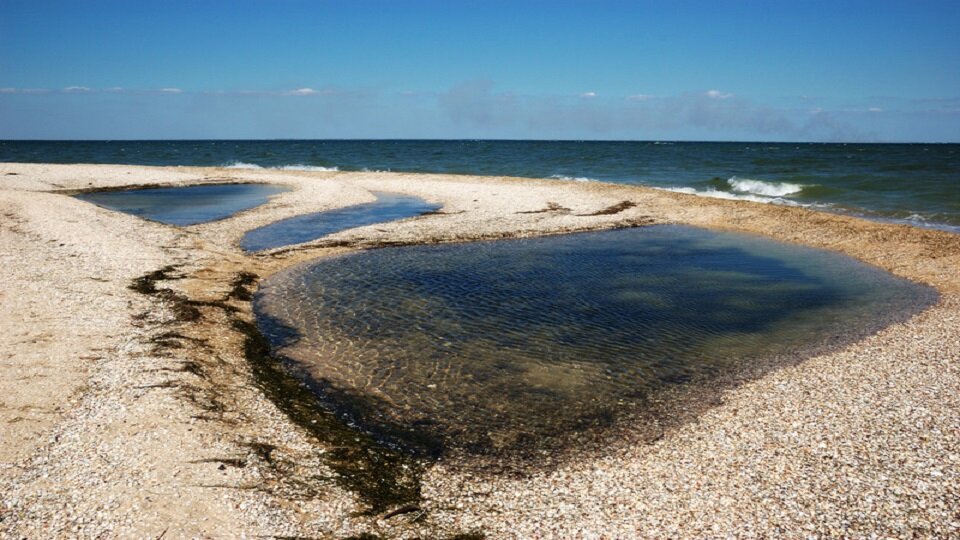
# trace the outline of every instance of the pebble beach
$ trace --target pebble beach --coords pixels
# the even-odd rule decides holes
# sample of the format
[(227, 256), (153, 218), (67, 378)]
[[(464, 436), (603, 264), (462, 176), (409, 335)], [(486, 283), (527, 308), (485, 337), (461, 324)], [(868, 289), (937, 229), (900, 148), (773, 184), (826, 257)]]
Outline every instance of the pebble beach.
[[(792, 207), (708, 198), (636, 186), (588, 182), (408, 173), (0, 163), (0, 318), (0, 538), (351, 538), (585, 538), (960, 537), (960, 234)], [(937, 290), (940, 300), (924, 311), (849, 346), (743, 379), (651, 442), (628, 435), (607, 447), (526, 475), (505, 475), (473, 470), (443, 461), (416, 464), (416, 498), (379, 507), (339, 480), (338, 442), (297, 419), (264, 383), (262, 370), (250, 358), (251, 293), (260, 279), (309, 260), (379, 246), (490, 240), (653, 225), (676, 224), (760, 235), (778, 241), (835, 251)], [(94, 189), (251, 182), (289, 186), (265, 204), (218, 221), (176, 228), (95, 206), (70, 196)], [(250, 255), (238, 247), (244, 232), (284, 218), (373, 201), (375, 190), (417, 196), (442, 207), (429, 215), (342, 231), (318, 240)]]

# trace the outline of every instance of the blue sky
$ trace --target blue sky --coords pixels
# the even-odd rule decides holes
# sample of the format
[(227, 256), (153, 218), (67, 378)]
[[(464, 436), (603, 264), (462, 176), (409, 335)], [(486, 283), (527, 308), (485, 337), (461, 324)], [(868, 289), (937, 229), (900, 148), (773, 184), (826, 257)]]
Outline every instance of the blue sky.
[(599, 1), (213, 1), (0, 0), (0, 138), (90, 139), (237, 138), (467, 138), (896, 141), (960, 142), (960, 1), (908, 1)]

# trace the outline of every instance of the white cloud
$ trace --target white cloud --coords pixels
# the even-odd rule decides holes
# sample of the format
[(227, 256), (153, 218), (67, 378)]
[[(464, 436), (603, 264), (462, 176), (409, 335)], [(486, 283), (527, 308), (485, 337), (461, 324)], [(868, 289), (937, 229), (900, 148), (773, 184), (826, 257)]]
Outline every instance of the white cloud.
[(627, 96), (626, 100), (627, 99), (633, 101), (646, 101), (654, 98), (654, 96), (645, 94), (634, 94), (634, 95)]
[(286, 92), (287, 95), (302, 96), (315, 95), (321, 93), (311, 88), (305, 87), (306, 88), (301, 88), (293, 90)]
[(5, 87), (4, 88), (0, 88), (0, 93), (15, 93), (16, 91), (16, 89), (15, 88)]
[(597, 96), (597, 93), (593, 91), (589, 91), (581, 94), (580, 95), (581, 98), (593, 98)]
[(883, 111), (883, 109), (878, 107), (871, 107), (867, 110), (870, 112), (874, 112), (874, 113)]
[(91, 92), (91, 88), (83, 86), (68, 86), (63, 89), (63, 92), (68, 93), (86, 93)]
[(166, 87), (168, 88), (163, 88), (159, 89), (160, 94), (161, 93), (170, 94), (179, 94), (183, 92), (183, 90), (179, 88), (171, 87)]
[(710, 98), (715, 99), (727, 99), (733, 97), (733, 93), (725, 93), (715, 89), (711, 89), (706, 92), (705, 95)]
[(356, 94), (356, 92), (347, 91), (336, 87), (328, 87), (320, 89), (316, 89), (308, 87), (305, 87), (283, 92), (279, 94), (290, 96), (341, 96), (353, 94)]

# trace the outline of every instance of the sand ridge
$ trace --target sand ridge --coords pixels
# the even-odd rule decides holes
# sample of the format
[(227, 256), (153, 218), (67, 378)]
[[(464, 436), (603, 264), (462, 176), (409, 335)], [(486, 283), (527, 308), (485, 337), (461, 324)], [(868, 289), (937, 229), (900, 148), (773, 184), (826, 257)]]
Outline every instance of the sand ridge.
[[(0, 253), (6, 272), (0, 293), (5, 334), (0, 342), (0, 437), (0, 532), (13, 537), (234, 537), (248, 535), (341, 537), (365, 531), (387, 537), (429, 537), (478, 532), (493, 538), (555, 538), (827, 535), (950, 536), (960, 533), (960, 282), (960, 235), (793, 208), (710, 199), (644, 188), (587, 182), (392, 173), (311, 172), (86, 165), (0, 164)], [(943, 297), (936, 307), (850, 347), (769, 374), (724, 393), (723, 403), (651, 445), (619, 445), (603, 456), (525, 478), (479, 477), (438, 464), (422, 471), (422, 499), (415, 507), (358, 516), (365, 503), (335, 481), (322, 444), (286, 417), (261, 391), (244, 356), (244, 338), (231, 328), (250, 317), (249, 302), (235, 286), (242, 272), (262, 277), (312, 258), (364, 247), (502, 238), (652, 224), (677, 223), (750, 233), (838, 251), (938, 289)], [(62, 194), (105, 187), (251, 181), (293, 186), (264, 205), (221, 221), (179, 229), (100, 209)], [(237, 246), (244, 231), (285, 217), (373, 200), (372, 190), (401, 192), (444, 204), (440, 214), (344, 231), (321, 240), (258, 255), (244, 254)], [(165, 267), (157, 295), (128, 289), (133, 280)]]

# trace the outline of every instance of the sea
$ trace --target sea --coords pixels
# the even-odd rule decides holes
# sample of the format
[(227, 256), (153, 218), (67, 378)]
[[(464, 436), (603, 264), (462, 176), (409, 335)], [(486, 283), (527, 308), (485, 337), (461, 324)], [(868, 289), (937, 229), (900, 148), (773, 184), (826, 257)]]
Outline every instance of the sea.
[(265, 168), (324, 171), (388, 171), (546, 178), (587, 182), (596, 181), (638, 185), (708, 197), (747, 200), (772, 204), (809, 207), (883, 221), (902, 222), (960, 233), (960, 144), (884, 144), (627, 141), (443, 140), (159, 140), (151, 141), (0, 141), (0, 162), (85, 163), (128, 164), (164, 166), (221, 166), (239, 169)]

